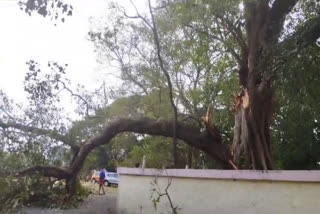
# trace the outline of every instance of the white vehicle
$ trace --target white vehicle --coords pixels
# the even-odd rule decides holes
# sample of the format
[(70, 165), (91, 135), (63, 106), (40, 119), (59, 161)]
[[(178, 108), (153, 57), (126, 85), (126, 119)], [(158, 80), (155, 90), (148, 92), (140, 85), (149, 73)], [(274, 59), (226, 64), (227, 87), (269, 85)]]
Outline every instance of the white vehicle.
[(105, 185), (110, 186), (111, 184), (118, 185), (118, 183), (119, 175), (117, 173), (111, 172), (105, 172)]

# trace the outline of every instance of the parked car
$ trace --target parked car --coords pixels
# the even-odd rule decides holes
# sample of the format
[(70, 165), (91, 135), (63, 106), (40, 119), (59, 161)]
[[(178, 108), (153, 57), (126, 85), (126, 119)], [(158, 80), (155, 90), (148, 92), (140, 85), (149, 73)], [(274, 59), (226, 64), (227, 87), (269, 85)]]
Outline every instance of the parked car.
[(118, 185), (119, 175), (117, 173), (111, 172), (106, 172), (105, 175), (106, 175), (105, 178), (105, 185), (110, 186), (111, 184), (116, 185)]
[(100, 182), (99, 181), (99, 176), (100, 172), (99, 171), (95, 171), (92, 175), (91, 178), (91, 182), (96, 183)]
[[(117, 173), (111, 172), (105, 172), (105, 185), (110, 186), (111, 184), (115, 185), (119, 185), (118, 184), (119, 175)], [(99, 181), (99, 176), (100, 172), (99, 171), (95, 171), (92, 175), (91, 177), (91, 181), (94, 183), (98, 183)]]

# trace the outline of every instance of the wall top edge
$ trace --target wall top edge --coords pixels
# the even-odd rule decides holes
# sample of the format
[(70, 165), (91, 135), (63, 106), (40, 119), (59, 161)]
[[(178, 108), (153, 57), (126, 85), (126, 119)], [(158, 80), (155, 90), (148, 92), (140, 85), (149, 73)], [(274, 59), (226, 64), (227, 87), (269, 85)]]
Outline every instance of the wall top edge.
[(214, 179), (247, 180), (256, 180), (275, 181), (316, 182), (320, 182), (320, 170), (301, 170), (297, 171), (293, 170), (271, 170), (267, 171), (253, 170), (223, 170), (185, 169), (166, 169), (138, 168), (134, 168), (118, 167), (117, 171), (120, 175), (147, 176), (172, 177), (191, 178)]

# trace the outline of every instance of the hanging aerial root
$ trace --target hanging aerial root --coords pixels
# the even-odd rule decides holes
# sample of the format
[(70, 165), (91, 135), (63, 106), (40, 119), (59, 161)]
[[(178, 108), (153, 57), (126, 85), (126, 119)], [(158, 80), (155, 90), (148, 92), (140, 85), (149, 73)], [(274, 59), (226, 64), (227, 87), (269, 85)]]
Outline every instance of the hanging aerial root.
[(238, 168), (231, 159), (228, 161), (229, 163), (233, 168), (233, 169), (238, 170)]

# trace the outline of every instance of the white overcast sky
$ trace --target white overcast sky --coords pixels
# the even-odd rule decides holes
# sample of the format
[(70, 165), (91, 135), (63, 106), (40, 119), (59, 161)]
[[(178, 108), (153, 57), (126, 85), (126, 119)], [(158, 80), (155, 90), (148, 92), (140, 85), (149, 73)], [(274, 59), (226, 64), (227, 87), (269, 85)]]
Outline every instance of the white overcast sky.
[[(56, 61), (62, 64), (68, 64), (67, 73), (73, 84), (84, 84), (87, 90), (92, 90), (98, 87), (98, 83), (104, 77), (107, 83), (118, 81), (110, 76), (100, 75), (109, 72), (106, 67), (102, 71), (96, 61), (93, 44), (87, 39), (87, 35), (90, 29), (89, 17), (100, 18), (108, 13), (108, 0), (64, 0), (73, 6), (73, 16), (67, 17), (65, 23), (58, 22), (57, 26), (48, 18), (44, 18), (35, 13), (29, 16), (20, 10), (16, 0), (0, 0), (0, 26), (1, 30), (0, 37), (0, 88), (11, 98), (19, 102), (25, 102), (25, 94), (23, 91), (23, 82), (25, 73), (27, 70), (26, 61), (33, 59), (41, 64), (41, 67), (45, 68), (48, 61)], [(140, 8), (145, 4), (145, 0), (136, 0), (135, 3)], [(121, 0), (121, 5), (127, 5), (130, 11), (130, 0)]]

